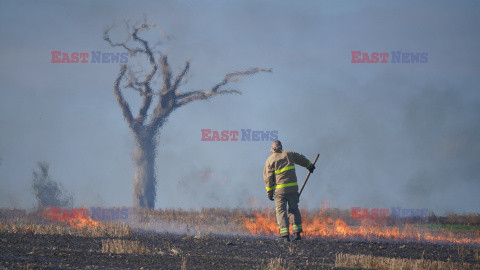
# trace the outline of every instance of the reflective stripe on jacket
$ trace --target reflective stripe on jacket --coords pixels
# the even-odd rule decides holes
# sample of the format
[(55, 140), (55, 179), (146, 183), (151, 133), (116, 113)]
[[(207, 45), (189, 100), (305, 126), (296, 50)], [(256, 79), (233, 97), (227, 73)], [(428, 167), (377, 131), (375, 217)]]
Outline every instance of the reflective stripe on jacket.
[(277, 194), (288, 194), (298, 192), (298, 185), (295, 170), (295, 164), (305, 167), (307, 167), (311, 164), (309, 160), (302, 155), (292, 151), (282, 151), (280, 152), (275, 152), (270, 155), (266, 162), (263, 175), (267, 192), (273, 192)]

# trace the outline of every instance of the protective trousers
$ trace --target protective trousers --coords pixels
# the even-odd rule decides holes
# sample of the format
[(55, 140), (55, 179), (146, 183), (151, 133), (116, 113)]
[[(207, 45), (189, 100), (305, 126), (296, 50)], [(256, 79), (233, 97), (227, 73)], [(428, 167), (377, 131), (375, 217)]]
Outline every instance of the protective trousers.
[[(279, 224), (280, 236), (284, 236), (289, 235), (289, 219), (292, 224), (293, 233), (302, 232), (301, 219), (301, 215), (298, 207), (299, 199), (298, 193), (293, 193), (289, 194), (275, 194), (274, 199), (276, 211), (277, 224)], [(288, 205), (288, 212), (287, 209), (287, 203)]]

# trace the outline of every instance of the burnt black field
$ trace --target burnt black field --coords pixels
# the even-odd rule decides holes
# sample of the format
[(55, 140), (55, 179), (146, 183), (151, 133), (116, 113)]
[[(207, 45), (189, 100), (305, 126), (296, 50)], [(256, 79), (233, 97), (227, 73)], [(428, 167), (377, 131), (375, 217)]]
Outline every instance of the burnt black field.
[(260, 237), (194, 236), (168, 234), (134, 233), (130, 236), (121, 239), (140, 241), (155, 252), (151, 254), (120, 254), (102, 253), (102, 239), (108, 238), (61, 235), (42, 235), (30, 233), (1, 233), (0, 238), (0, 267), (7, 269), (32, 268), (68, 269), (182, 269), (182, 265), (185, 269), (265, 269), (271, 259), (282, 257), (290, 261), (295, 269), (334, 269), (335, 257), (337, 253), (359, 254), (398, 258), (421, 259), (450, 262), (465, 262), (472, 263), (479, 270), (480, 265), (472, 253), (466, 254), (458, 251), (461, 246), (446, 244), (375, 242), (322, 239), (304, 239), (300, 241), (280, 242), (275, 238)]

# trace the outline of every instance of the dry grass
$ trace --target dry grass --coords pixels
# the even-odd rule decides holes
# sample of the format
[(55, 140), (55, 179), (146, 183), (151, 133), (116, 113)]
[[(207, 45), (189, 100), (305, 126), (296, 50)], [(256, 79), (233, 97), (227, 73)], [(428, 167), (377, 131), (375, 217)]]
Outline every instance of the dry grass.
[(340, 253), (336, 255), (335, 267), (344, 267), (368, 269), (391, 270), (401, 269), (404, 270), (426, 270), (430, 269), (441, 270), (449, 270), (472, 269), (480, 269), (480, 265), (467, 263), (458, 263), (437, 261), (433, 261), (421, 259), (412, 260), (412, 259), (391, 258), (383, 257), (375, 257), (371, 255), (354, 255)]
[(130, 236), (132, 232), (130, 227), (121, 223), (100, 223), (100, 225), (96, 227), (84, 227), (80, 229), (76, 229), (69, 226), (52, 223), (47, 224), (27, 223), (17, 220), (0, 220), (0, 233), (19, 233), (44, 234), (65, 235), (69, 235), (89, 237), (121, 237)]
[(181, 263), (182, 261), (181, 270), (187, 270), (187, 259), (186, 257), (182, 257)]
[(185, 257), (182, 254), (182, 250), (173, 246), (173, 247), (167, 244), (167, 253), (159, 248), (149, 247), (144, 243), (140, 241), (136, 240), (118, 239), (103, 239), (101, 252), (104, 253), (129, 254), (139, 254), (164, 255), (168, 253), (174, 256), (181, 256), (182, 260), (182, 265), (186, 265), (187, 262)]
[(106, 239), (102, 241), (102, 253), (106, 253), (129, 254), (151, 254), (152, 252), (146, 245), (139, 241), (128, 240), (118, 239)]
[[(205, 208), (201, 210), (163, 209), (158, 210), (129, 208), (129, 214), (128, 225), (122, 224), (108, 225), (104, 222), (100, 222), (101, 225), (96, 228), (88, 227), (78, 230), (44, 218), (40, 209), (35, 212), (28, 212), (24, 210), (12, 209), (0, 209), (0, 232), (26, 233), (31, 232), (37, 234), (62, 234), (101, 237), (117, 237), (130, 236), (131, 230), (179, 233), (200, 238), (213, 234), (236, 235), (251, 235), (244, 225), (244, 220), (253, 217), (255, 213), (265, 211), (264, 208), (253, 207), (249, 209), (239, 208), (234, 209), (212, 208)], [(429, 218), (429, 223), (434, 220), (438, 222), (434, 224), (424, 224), (425, 220), (420, 221), (399, 219), (385, 220), (370, 220), (377, 222), (382, 222), (384, 226), (394, 226), (401, 227), (408, 223), (416, 224), (420, 222), (419, 226), (436, 232), (451, 230), (443, 227), (446, 222), (454, 223), (454, 226), (463, 226), (460, 224), (480, 224), (480, 214), (450, 214), (445, 217), (437, 217), (432, 214)], [(321, 209), (301, 210), (306, 223), (321, 213), (323, 218), (341, 219), (351, 226), (360, 226), (363, 220), (352, 220), (350, 209), (343, 210), (336, 208), (323, 208)], [(467, 230), (455, 230), (451, 232), (464, 238), (471, 238), (474, 234), (478, 235), (478, 229), (474, 227)], [(274, 216), (273, 209), (270, 216)]]
[(270, 260), (266, 268), (268, 270), (289, 270), (294, 269), (294, 266), (287, 260), (283, 258), (280, 257), (271, 259)]
[(445, 217), (440, 219), (441, 224), (454, 224), (463, 225), (476, 226), (480, 226), (480, 214), (470, 213), (460, 214), (452, 213), (448, 213)]
[(169, 248), (169, 249), (171, 253), (171, 254), (175, 255), (179, 255), (182, 254), (182, 251), (179, 249), (175, 247), (171, 247), (173, 248)]

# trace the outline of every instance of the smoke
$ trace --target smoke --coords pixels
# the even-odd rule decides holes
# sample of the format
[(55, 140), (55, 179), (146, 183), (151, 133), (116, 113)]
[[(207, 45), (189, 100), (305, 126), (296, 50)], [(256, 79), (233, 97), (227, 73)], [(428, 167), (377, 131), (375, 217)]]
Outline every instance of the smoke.
[(68, 194), (64, 187), (59, 183), (51, 179), (48, 171), (49, 169), (49, 164), (46, 162), (37, 162), (38, 170), (33, 169), (33, 185), (32, 183), (33, 192), (37, 200), (39, 208), (46, 207), (55, 207), (72, 208), (74, 199), (72, 195)]
[(194, 203), (199, 204), (207, 201), (211, 206), (218, 205), (225, 205), (225, 201), (228, 190), (222, 189), (227, 183), (227, 178), (223, 176), (219, 176), (209, 167), (208, 167), (197, 170), (193, 170), (182, 176), (181, 177), (177, 184), (177, 189), (180, 193), (179, 197)]
[[(275, 6), (268, 2), (232, 1), (212, 5), (202, 2), (146, 1), (141, 5), (106, 1), (94, 7), (83, 4), (57, 5), (47, 9), (31, 0), (27, 8), (12, 1), (0, 10), (4, 33), (9, 39), (0, 41), (2, 55), (0, 87), (1, 164), (0, 205), (29, 207), (35, 199), (30, 192), (32, 164), (45, 159), (55, 165), (55, 175), (85, 203), (88, 198), (99, 204), (92, 193), (98, 193), (107, 205), (137, 205), (141, 199), (132, 196), (132, 180), (155, 174), (158, 184), (157, 192), (140, 186), (161, 207), (244, 207), (251, 196), (268, 203), (261, 174), (271, 142), (202, 142), (200, 130), (206, 128), (218, 130), (277, 130), (285, 149), (301, 153), (310, 159), (320, 152), (317, 169), (310, 179), (302, 195), (301, 206), (318, 207), (326, 200), (337, 206), (425, 208), (437, 211), (479, 211), (479, 143), (480, 95), (478, 89), (479, 52), (474, 45), (479, 43), (478, 20), (479, 5), (449, 3), (420, 5), (412, 1), (375, 5), (353, 1), (348, 4), (279, 1)], [(243, 92), (241, 96), (225, 95), (208, 103), (197, 102), (176, 111), (162, 129), (161, 139), (157, 143), (155, 168), (147, 167), (137, 170), (145, 163), (141, 153), (131, 160), (136, 144), (112, 92), (112, 85), (119, 68), (117, 64), (51, 64), (50, 50), (60, 50), (66, 53), (100, 51), (107, 53), (123, 52), (117, 48), (111, 48), (102, 38), (102, 29), (116, 19), (137, 18), (144, 12), (175, 38), (159, 47), (169, 58), (173, 74), (178, 74), (186, 59), (192, 59), (190, 82), (181, 86), (182, 93), (210, 88), (229, 71), (257, 66), (273, 67), (274, 73), (250, 78), (234, 86)], [(366, 52), (429, 52), (429, 62), (424, 64), (351, 64), (351, 50)], [(125, 91), (125, 97), (135, 114), (141, 102), (136, 91)], [(153, 41), (161, 37), (159, 30), (143, 37)], [(128, 65), (135, 66), (144, 57), (128, 58)], [(303, 181), (308, 171), (299, 167), (297, 177)], [(118, 29), (119, 42), (125, 37), (121, 25)], [(149, 67), (148, 63), (138, 66), (138, 72)], [(79, 25), (86, 17), (93, 18)], [(157, 86), (164, 80), (160, 75)]]
[(478, 119), (480, 105), (478, 99), (469, 100), (460, 96), (458, 92), (463, 90), (443, 90), (426, 89), (411, 99), (407, 106), (407, 112), (405, 118), (405, 126), (409, 135), (407, 139), (411, 141), (419, 164), (416, 171), (407, 182), (402, 191), (404, 196), (420, 201), (433, 199), (438, 194), (452, 193), (459, 185), (475, 186), (480, 174), (480, 144), (478, 140), (480, 133), (480, 126)]

